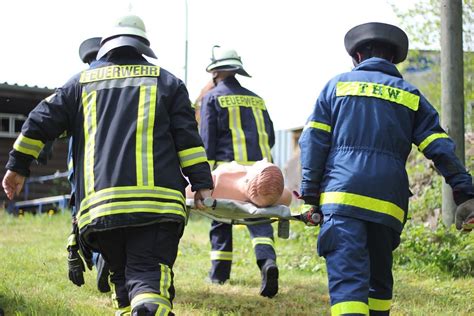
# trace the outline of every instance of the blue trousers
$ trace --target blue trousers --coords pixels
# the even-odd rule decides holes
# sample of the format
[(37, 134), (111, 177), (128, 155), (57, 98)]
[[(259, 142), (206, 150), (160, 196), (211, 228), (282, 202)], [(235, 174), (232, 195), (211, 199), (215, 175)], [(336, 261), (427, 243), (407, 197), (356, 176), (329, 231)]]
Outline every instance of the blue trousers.
[(325, 216), (318, 238), (318, 254), (326, 259), (328, 278), (329, 291), (331, 302), (331, 315), (368, 315), (370, 310), (370, 315), (388, 315), (390, 310), (393, 286), (392, 267), (392, 253), (398, 246), (400, 242), (400, 234), (387, 226), (354, 218), (330, 214)]
[[(211, 261), (212, 265), (209, 274), (210, 279), (222, 282), (224, 282), (230, 278), (233, 252), (232, 235), (232, 225), (223, 223), (214, 220), (211, 225), (210, 235), (211, 247)], [(276, 260), (276, 255), (274, 247), (273, 228), (270, 224), (260, 224), (256, 225), (247, 225), (248, 230), (249, 230), (257, 261), (257, 262), (269, 259)]]

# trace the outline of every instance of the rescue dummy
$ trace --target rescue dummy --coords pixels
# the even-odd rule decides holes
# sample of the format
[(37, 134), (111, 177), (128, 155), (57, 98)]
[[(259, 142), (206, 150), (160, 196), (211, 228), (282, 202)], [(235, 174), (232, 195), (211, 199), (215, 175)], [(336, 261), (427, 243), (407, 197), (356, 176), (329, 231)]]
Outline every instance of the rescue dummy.
[[(284, 187), (284, 180), (281, 170), (275, 165), (265, 160), (261, 160), (250, 166), (241, 165), (234, 161), (229, 163), (225, 163), (218, 166), (212, 173), (214, 184), (214, 189), (211, 196), (216, 199), (220, 198), (252, 203), (259, 207), (266, 207), (274, 205), (284, 205), (289, 206), (292, 198), (290, 191)], [(194, 195), (189, 186), (186, 188), (186, 196), (191, 199)]]
[(407, 219), (409, 193), (408, 178), (405, 165), (413, 144), (430, 160), (452, 188), (454, 200), (459, 207), (456, 216), (456, 227), (462, 229), (462, 223), (474, 214), (474, 189), (471, 176), (456, 156), (454, 143), (440, 126), (438, 113), (418, 89), (403, 79), (395, 65), (405, 60), (408, 50), (408, 38), (404, 31), (395, 26), (382, 23), (366, 23), (352, 28), (345, 36), (344, 43), (347, 51), (352, 58), (355, 68), (350, 72), (337, 75), (329, 81), (320, 93), (300, 139), (302, 173), (301, 194), (306, 206), (314, 210), (319, 208), (324, 217), (318, 237), (318, 254), (326, 259), (332, 315), (350, 314), (377, 315), (389, 315), (393, 295), (392, 253), (400, 244), (400, 236)]

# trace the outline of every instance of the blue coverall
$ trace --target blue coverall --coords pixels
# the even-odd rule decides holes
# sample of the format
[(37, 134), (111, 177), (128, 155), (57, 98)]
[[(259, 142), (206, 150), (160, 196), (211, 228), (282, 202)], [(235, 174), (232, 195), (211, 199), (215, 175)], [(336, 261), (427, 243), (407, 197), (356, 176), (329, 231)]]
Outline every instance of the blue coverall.
[(389, 313), (391, 303), (393, 283), (392, 272), (392, 252), (400, 243), (400, 234), (406, 221), (410, 193), (405, 165), (413, 143), (433, 163), (453, 189), (455, 201), (459, 204), (474, 196), (472, 178), (455, 155), (455, 145), (440, 126), (437, 112), (418, 89), (404, 80), (394, 64), (380, 58), (371, 58), (362, 62), (350, 72), (338, 75), (327, 83), (320, 95), (300, 139), (302, 170), (302, 196), (319, 199), (324, 218), (318, 241), (318, 253), (326, 259), (329, 281), (329, 289), (333, 314), (375, 314), (385, 315)]

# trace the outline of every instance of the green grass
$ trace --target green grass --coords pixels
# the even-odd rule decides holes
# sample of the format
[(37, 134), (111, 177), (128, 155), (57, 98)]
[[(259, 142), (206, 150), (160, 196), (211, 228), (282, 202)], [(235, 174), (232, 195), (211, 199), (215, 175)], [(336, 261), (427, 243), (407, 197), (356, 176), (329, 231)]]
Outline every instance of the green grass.
[[(315, 254), (317, 229), (304, 227), (301, 223), (292, 223), (292, 232), (289, 240), (277, 239), (276, 245), (280, 270), (280, 292), (273, 300), (259, 297), (260, 278), (247, 230), (241, 226), (234, 227), (234, 262), (230, 283), (221, 286), (208, 284), (205, 280), (210, 265), (208, 231), (210, 225), (207, 220), (196, 216), (190, 220), (180, 245), (179, 255), (174, 269), (176, 290), (175, 309), (176, 315), (329, 315), (329, 297), (327, 293), (326, 269), (323, 260)], [(101, 294), (96, 290), (95, 271), (87, 271), (86, 284), (80, 288), (73, 285), (67, 278), (67, 254), (65, 246), (70, 227), (69, 214), (15, 217), (10, 216), (0, 210), (0, 304), (8, 315), (112, 315), (114, 311), (108, 294)], [(395, 266), (395, 291), (392, 315), (468, 315), (474, 313), (474, 278), (453, 278), (448, 274), (421, 273)]]

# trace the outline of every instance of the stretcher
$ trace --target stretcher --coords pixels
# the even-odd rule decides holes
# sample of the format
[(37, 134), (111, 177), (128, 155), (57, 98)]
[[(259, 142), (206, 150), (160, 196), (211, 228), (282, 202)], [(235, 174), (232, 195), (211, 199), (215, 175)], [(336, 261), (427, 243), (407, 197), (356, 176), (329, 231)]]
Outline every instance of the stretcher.
[(200, 210), (195, 207), (193, 199), (186, 199), (187, 207), (193, 212), (217, 221), (233, 225), (251, 225), (278, 222), (278, 236), (286, 240), (289, 236), (290, 220), (303, 221), (300, 215), (293, 215), (290, 208), (285, 205), (278, 205), (262, 208), (258, 207), (254, 204), (235, 200), (206, 198), (203, 202), (207, 209), (205, 210)]

